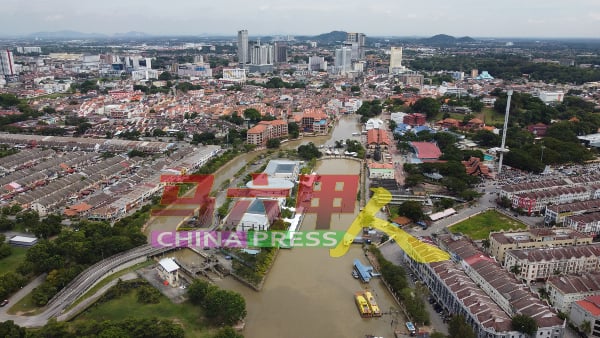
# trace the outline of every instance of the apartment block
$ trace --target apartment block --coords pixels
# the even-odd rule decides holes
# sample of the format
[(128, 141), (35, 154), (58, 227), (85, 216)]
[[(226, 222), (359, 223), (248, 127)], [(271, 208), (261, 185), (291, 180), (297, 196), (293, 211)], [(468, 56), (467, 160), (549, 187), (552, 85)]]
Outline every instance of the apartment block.
[(595, 199), (593, 200), (562, 204), (553, 205), (546, 207), (544, 217), (545, 223), (550, 224), (550, 223), (559, 224), (563, 223), (566, 217), (572, 215), (576, 215), (595, 212), (600, 212), (600, 199)]
[(559, 276), (550, 277), (546, 283), (546, 289), (547, 289), (550, 301), (554, 308), (564, 313), (570, 313), (573, 303), (590, 296), (596, 296), (600, 295), (600, 272), (594, 273), (585, 273), (581, 275)]
[(564, 225), (570, 228), (575, 229), (583, 233), (596, 236), (596, 235), (600, 235), (600, 212), (589, 213), (576, 215), (567, 216), (564, 221)]
[(548, 278), (554, 275), (561, 274), (574, 274), (590, 272), (600, 272), (600, 243), (587, 245), (552, 248), (520, 249), (506, 252), (504, 262), (504, 267), (508, 270), (515, 266), (519, 267), (519, 272), (516, 276), (527, 283)]
[(247, 131), (247, 143), (252, 144), (259, 146), (265, 146), (268, 140), (275, 138), (287, 137), (288, 133), (288, 125), (285, 121), (281, 120), (275, 120), (271, 121), (262, 121)]
[(489, 252), (498, 262), (503, 263), (506, 251), (517, 249), (527, 249), (555, 247), (592, 244), (593, 237), (571, 229), (563, 228), (536, 228), (524, 231), (495, 232), (491, 233), (489, 237), (490, 246)]
[(515, 338), (522, 337), (521, 333), (512, 330), (511, 319), (515, 314), (524, 314), (533, 318), (539, 327), (534, 336), (539, 337), (559, 338), (563, 336), (565, 328), (565, 322), (559, 318), (552, 309), (509, 273), (501, 268), (493, 259), (479, 251), (471, 241), (465, 238), (446, 235), (437, 237), (440, 247), (451, 252), (452, 261), (441, 262), (426, 264), (414, 262), (408, 255), (402, 256), (413, 271), (417, 273), (429, 288), (431, 294), (443, 307), (449, 313), (462, 315), (479, 338)]
[(571, 322), (579, 328), (585, 327), (586, 323), (589, 323), (589, 327), (591, 335), (587, 337), (600, 337), (600, 296), (591, 296), (582, 300), (575, 302), (569, 315)]

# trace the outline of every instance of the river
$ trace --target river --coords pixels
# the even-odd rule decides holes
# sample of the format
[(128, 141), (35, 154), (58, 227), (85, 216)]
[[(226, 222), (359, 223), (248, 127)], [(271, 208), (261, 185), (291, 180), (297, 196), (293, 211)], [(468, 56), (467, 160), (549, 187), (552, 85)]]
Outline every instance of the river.
[[(368, 334), (385, 337), (393, 337), (393, 330), (402, 327), (404, 322), (396, 310), (398, 306), (380, 280), (376, 277), (367, 284), (363, 284), (352, 277), (353, 261), (358, 258), (364, 264), (368, 264), (361, 247), (355, 244), (342, 258), (331, 258), (327, 248), (295, 248), (290, 250), (282, 249), (268, 275), (261, 291), (257, 292), (229, 277), (216, 281), (219, 286), (241, 293), (246, 300), (248, 313), (243, 334), (248, 338), (281, 337), (364, 337)], [(360, 129), (357, 116), (352, 115), (342, 117), (336, 124), (332, 133), (327, 136), (307, 137), (282, 144), (282, 149), (290, 149), (311, 142), (318, 146), (333, 146), (336, 140), (356, 139), (360, 141), (360, 136), (354, 136)], [(354, 300), (354, 294), (367, 288), (371, 290), (384, 314), (382, 317), (365, 319), (360, 317)], [(318, 162), (316, 170), (319, 174), (358, 174), (360, 170), (360, 161), (345, 159), (326, 159)], [(237, 171), (264, 151), (244, 154), (220, 168), (216, 175), (213, 189), (219, 187), (224, 180), (232, 177)], [(346, 230), (358, 213), (358, 202), (353, 214), (335, 214), (331, 216), (331, 230)], [(150, 222), (150, 230), (173, 230), (175, 223), (172, 219)], [(316, 215), (309, 214), (305, 218), (300, 230), (304, 231), (315, 229)]]
[[(244, 336), (248, 338), (279, 337), (363, 337), (368, 334), (392, 338), (394, 328), (403, 326), (403, 321), (395, 311), (398, 307), (389, 293), (378, 278), (371, 280), (369, 284), (364, 284), (353, 278), (351, 274), (354, 259), (359, 258), (363, 264), (369, 265), (360, 246), (354, 245), (345, 256), (338, 258), (331, 258), (327, 248), (296, 248), (289, 250), (282, 249), (260, 292), (256, 292), (229, 277), (219, 281), (219, 286), (239, 292), (245, 297), (248, 311)], [(382, 311), (388, 313), (378, 318), (364, 319), (360, 317), (354, 301), (354, 293), (368, 288), (372, 291)], [(354, 174), (359, 171), (360, 162), (344, 159), (329, 159), (318, 162), (317, 171), (321, 174)], [(358, 203), (353, 214), (335, 214), (331, 216), (331, 230), (346, 230), (358, 212)], [(315, 229), (316, 216), (308, 214), (305, 218), (301, 228), (302, 231)]]

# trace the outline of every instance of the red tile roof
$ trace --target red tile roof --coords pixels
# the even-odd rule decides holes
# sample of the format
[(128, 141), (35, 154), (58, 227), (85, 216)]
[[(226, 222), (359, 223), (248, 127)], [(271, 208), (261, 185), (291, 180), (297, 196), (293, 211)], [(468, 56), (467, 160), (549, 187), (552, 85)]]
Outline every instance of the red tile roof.
[(417, 158), (422, 159), (435, 159), (439, 158), (442, 154), (441, 150), (438, 147), (435, 143), (429, 142), (411, 142), (411, 145), (416, 151)]
[(593, 316), (596, 317), (596, 316), (600, 316), (600, 296), (590, 296), (582, 300), (576, 302), (577, 304), (587, 311)]

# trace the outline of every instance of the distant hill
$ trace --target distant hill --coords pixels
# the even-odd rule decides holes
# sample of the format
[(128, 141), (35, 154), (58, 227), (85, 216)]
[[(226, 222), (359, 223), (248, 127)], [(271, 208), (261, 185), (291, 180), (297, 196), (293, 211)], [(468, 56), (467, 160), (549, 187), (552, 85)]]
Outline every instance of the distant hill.
[(322, 34), (315, 36), (309, 37), (310, 40), (322, 43), (332, 43), (344, 41), (346, 40), (347, 32), (341, 31), (333, 31), (331, 32)]
[(448, 45), (452, 44), (465, 43), (469, 43), (476, 42), (476, 40), (470, 37), (464, 37), (458, 38), (448, 35), (443, 34), (439, 34), (429, 38), (420, 39), (420, 42), (428, 44)]

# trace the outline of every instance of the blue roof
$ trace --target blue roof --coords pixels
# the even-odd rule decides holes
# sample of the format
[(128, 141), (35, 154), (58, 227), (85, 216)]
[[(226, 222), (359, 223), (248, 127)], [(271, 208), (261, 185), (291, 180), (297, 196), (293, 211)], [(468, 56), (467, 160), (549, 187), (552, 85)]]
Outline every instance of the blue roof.
[(358, 259), (354, 259), (354, 266), (359, 275), (360, 278), (365, 282), (369, 282), (372, 277), (371, 272), (373, 271), (373, 267), (363, 265)]

